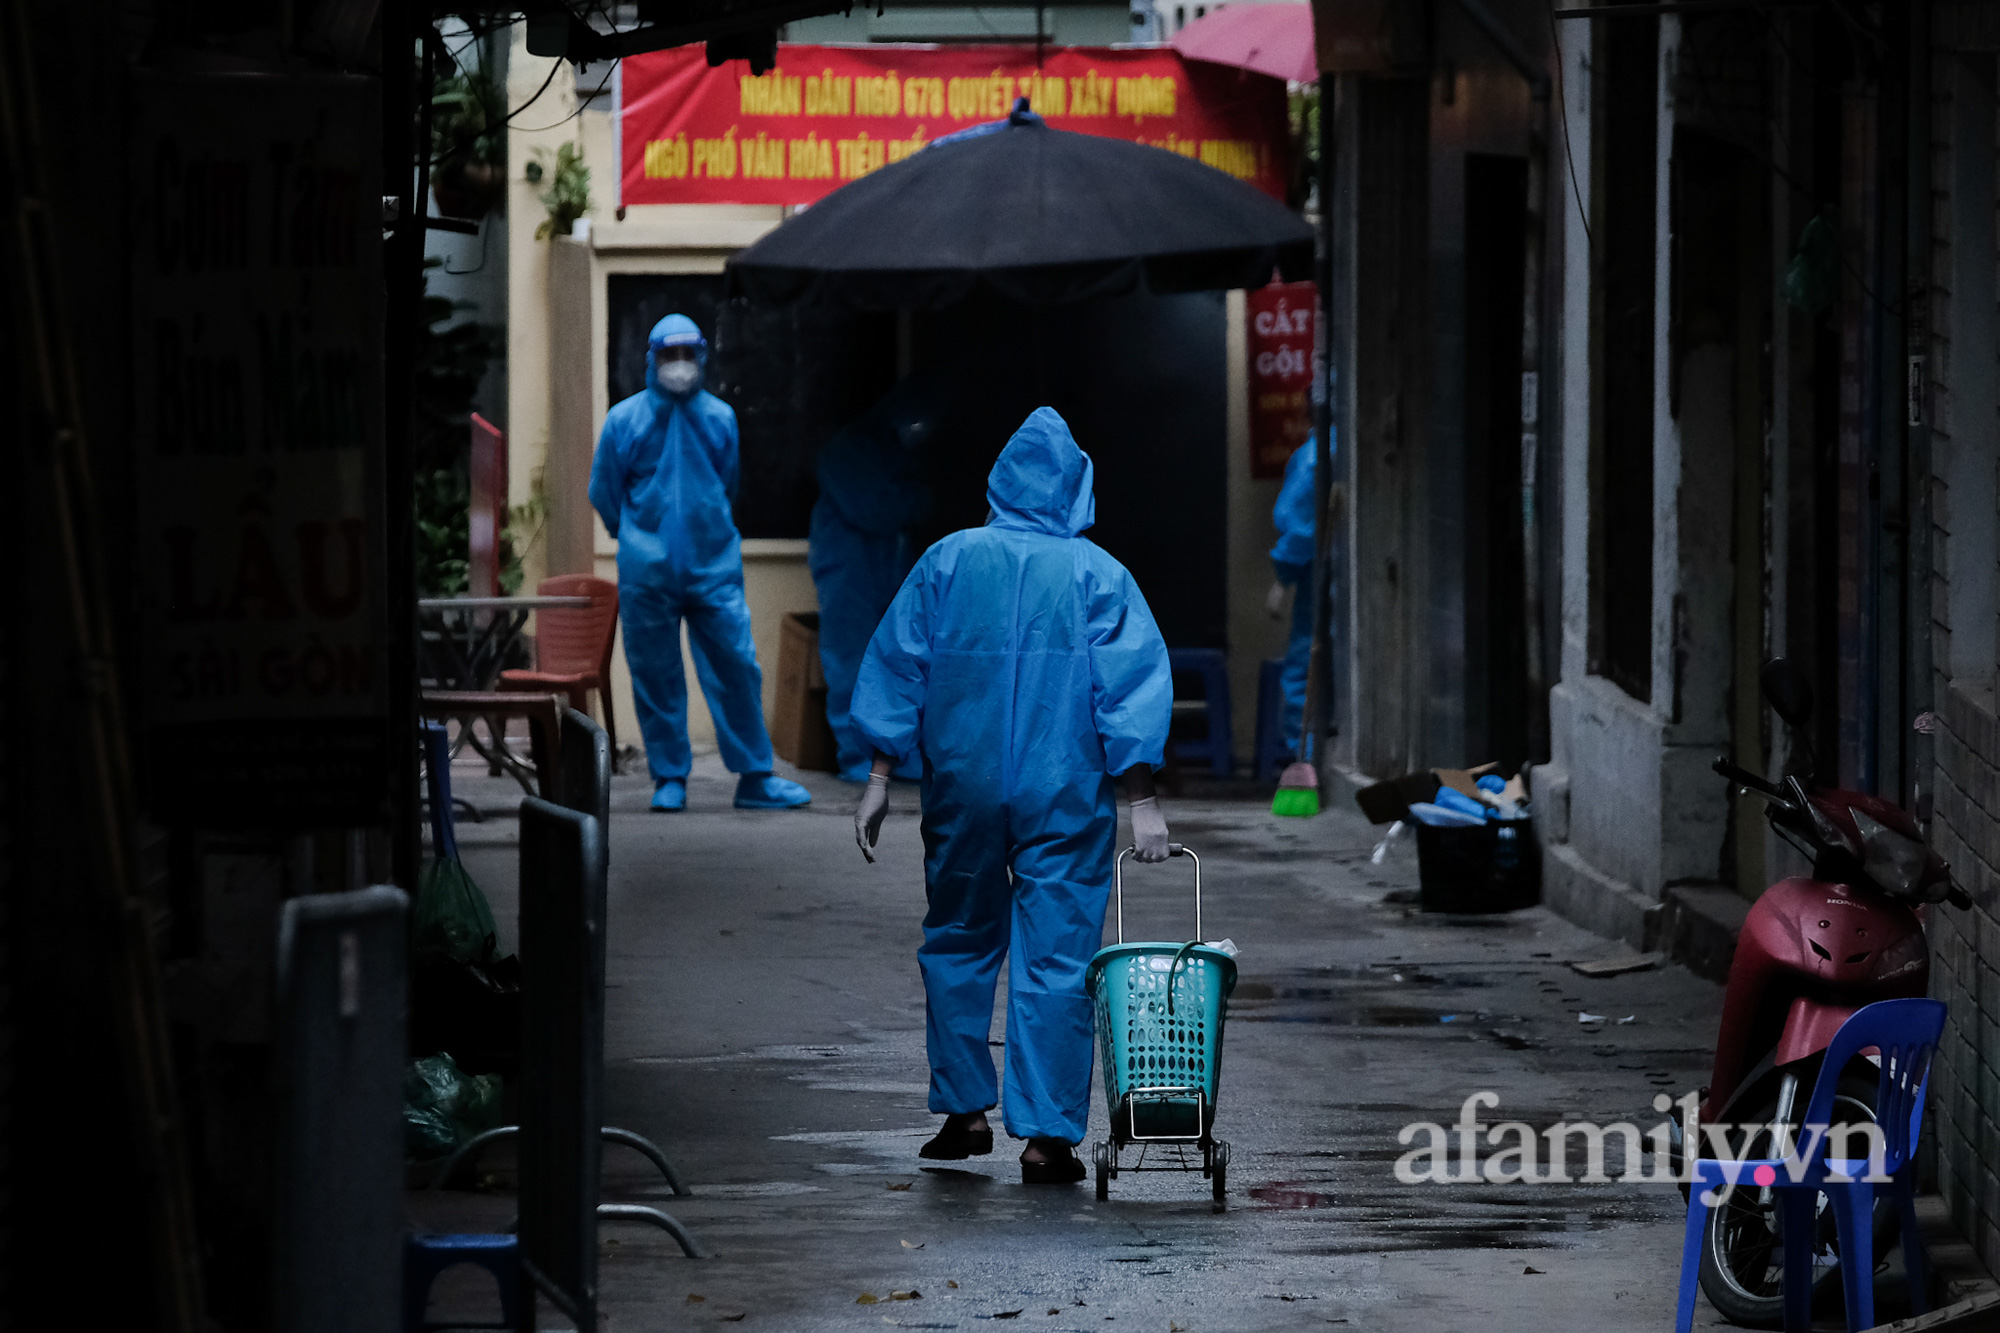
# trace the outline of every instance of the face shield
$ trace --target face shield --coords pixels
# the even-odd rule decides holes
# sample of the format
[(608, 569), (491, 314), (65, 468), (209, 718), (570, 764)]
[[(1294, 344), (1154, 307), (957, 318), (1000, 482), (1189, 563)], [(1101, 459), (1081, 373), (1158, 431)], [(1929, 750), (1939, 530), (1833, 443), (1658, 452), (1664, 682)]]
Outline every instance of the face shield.
[(664, 392), (677, 397), (685, 396), (693, 392), (700, 384), (703, 368), (698, 346), (691, 343), (678, 343), (655, 347), (652, 352), (656, 379)]

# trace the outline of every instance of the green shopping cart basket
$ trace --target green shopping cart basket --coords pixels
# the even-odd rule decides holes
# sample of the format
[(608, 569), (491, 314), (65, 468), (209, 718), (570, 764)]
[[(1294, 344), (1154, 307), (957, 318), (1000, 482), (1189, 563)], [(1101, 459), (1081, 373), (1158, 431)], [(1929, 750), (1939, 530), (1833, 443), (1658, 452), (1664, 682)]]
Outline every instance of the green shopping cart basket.
[[(1131, 848), (1121, 851), (1114, 865), (1118, 943), (1100, 950), (1089, 963), (1084, 984), (1093, 1001), (1100, 1062), (1111, 1136), (1093, 1147), (1097, 1198), (1108, 1199), (1109, 1183), (1122, 1171), (1200, 1170), (1212, 1183), (1213, 1211), (1224, 1211), (1229, 1145), (1212, 1137), (1227, 1000), (1238, 978), (1233, 957), (1201, 941), (1200, 858), (1181, 844), (1169, 844), (1169, 855), (1193, 861), (1195, 876), (1195, 939), (1185, 942), (1123, 942), (1122, 868)], [(1138, 1149), (1136, 1164), (1126, 1165), (1120, 1160), (1128, 1147)]]

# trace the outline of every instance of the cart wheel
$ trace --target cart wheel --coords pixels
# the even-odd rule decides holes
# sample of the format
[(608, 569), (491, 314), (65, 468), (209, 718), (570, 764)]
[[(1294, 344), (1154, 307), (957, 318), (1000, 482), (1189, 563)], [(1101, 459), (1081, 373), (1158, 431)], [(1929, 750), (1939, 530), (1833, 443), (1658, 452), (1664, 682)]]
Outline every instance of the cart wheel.
[(1211, 1211), (1218, 1214), (1227, 1211), (1226, 1191), (1227, 1166), (1229, 1158), (1229, 1145), (1218, 1141), (1212, 1154), (1211, 1176), (1212, 1184), (1212, 1198)]
[(1100, 1142), (1094, 1146), (1093, 1155), (1095, 1167), (1095, 1178), (1096, 1196), (1099, 1201), (1107, 1200), (1110, 1175), (1110, 1166), (1109, 1162), (1110, 1152), (1107, 1144)]

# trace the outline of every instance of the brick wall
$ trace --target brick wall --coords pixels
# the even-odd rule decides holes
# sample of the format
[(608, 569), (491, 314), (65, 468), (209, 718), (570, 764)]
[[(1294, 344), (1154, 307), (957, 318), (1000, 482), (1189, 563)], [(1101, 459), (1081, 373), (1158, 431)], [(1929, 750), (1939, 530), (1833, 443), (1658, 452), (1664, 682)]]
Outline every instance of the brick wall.
[(2000, 725), (1994, 718), (1941, 678), (1938, 688), (1940, 731), (1935, 737), (1933, 846), (1952, 863), (1955, 876), (1979, 905), (1967, 912), (1945, 907), (1931, 908), (1930, 931), (1933, 954), (1932, 994), (1951, 1008), (1945, 1040), (1934, 1075), (1931, 1102), (1938, 1153), (1940, 1187), (1957, 1222), (1990, 1268), (2000, 1272), (2000, 969), (2000, 922), (1993, 914), (2000, 883)]
[(1971, 911), (1931, 908), (1932, 994), (1951, 1009), (1930, 1095), (1941, 1189), (1955, 1219), (1989, 1268), (2000, 1272), (2000, 969), (2000, 752), (2000, 721), (1979, 701), (1951, 682), (1951, 578), (1994, 578), (1995, 551), (1952, 549), (1952, 498), (1941, 462), (1953, 446), (1954, 424), (1965, 434), (1968, 405), (1953, 403), (1953, 356), (1994, 355), (1993, 349), (1951, 346), (1953, 247), (1952, 56), (1941, 52), (1934, 68), (1931, 335), (1933, 481), (1932, 605), (1939, 728), (1934, 738), (1934, 763), (1924, 786), (1933, 794), (1932, 845), (1952, 864), (1955, 876), (1978, 905)]

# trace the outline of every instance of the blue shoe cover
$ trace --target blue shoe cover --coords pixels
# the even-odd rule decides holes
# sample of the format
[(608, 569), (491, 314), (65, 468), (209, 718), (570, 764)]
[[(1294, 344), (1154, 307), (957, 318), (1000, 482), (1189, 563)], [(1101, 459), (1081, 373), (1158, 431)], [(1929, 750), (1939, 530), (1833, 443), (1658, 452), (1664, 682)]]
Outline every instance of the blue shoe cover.
[(785, 809), (801, 807), (810, 804), (811, 796), (808, 790), (800, 784), (768, 774), (745, 774), (740, 777), (734, 803), (738, 809)]
[(686, 786), (684, 781), (676, 779), (665, 779), (657, 784), (651, 800), (651, 810), (661, 812), (674, 812), (684, 810), (686, 802)]

